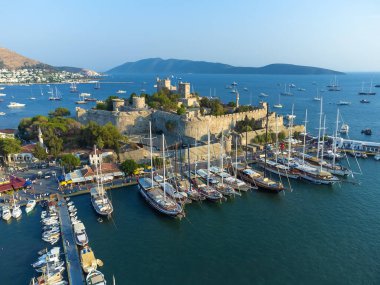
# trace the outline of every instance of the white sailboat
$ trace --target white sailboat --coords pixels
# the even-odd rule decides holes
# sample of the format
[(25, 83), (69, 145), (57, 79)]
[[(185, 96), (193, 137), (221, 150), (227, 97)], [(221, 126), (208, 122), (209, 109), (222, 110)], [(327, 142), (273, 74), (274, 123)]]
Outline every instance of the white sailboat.
[[(97, 186), (92, 188), (91, 188), (90, 192), (91, 196), (91, 200), (94, 210), (100, 215), (105, 216), (109, 216), (112, 214), (113, 210), (113, 206), (106, 192), (105, 191), (103, 184), (103, 180), (101, 168), (101, 157), (100, 155), (98, 160), (97, 158), (95, 162), (96, 174)], [(96, 144), (94, 147), (95, 157), (99, 157), (97, 155), (97, 151)], [(98, 165), (99, 163), (99, 167), (98, 169)], [(100, 171), (100, 175), (99, 177), (99, 173)]]
[(279, 97), (278, 104), (274, 104), (273, 107), (276, 108), (282, 108), (283, 106), (280, 102), (280, 94)]

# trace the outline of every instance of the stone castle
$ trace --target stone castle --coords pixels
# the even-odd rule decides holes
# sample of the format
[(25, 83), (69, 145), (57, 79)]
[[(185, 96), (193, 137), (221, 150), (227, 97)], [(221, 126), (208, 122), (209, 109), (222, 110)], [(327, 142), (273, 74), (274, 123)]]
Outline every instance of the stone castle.
[[(101, 125), (110, 122), (118, 128), (118, 130), (127, 135), (146, 135), (149, 131), (149, 121), (153, 122), (152, 123), (153, 132), (163, 132), (167, 135), (175, 137), (181, 137), (184, 143), (192, 143), (196, 140), (207, 140), (207, 131), (210, 130), (211, 136), (215, 137), (219, 135), (223, 132), (226, 134), (233, 132), (236, 122), (246, 119), (255, 119), (259, 128), (265, 128), (267, 109), (267, 102), (262, 102), (255, 110), (244, 112), (227, 114), (219, 116), (207, 115), (202, 115), (198, 106), (198, 102), (195, 97), (190, 92), (190, 84), (180, 82), (177, 89), (182, 96), (181, 103), (194, 108), (189, 108), (184, 115), (178, 115), (174, 112), (163, 111), (150, 108), (146, 105), (144, 97), (133, 97), (131, 106), (128, 99), (113, 99), (113, 110), (109, 111), (92, 109), (86, 110), (79, 107), (76, 108), (77, 121), (85, 124), (92, 120)], [(157, 78), (157, 89), (165, 87), (171, 90), (173, 89), (168, 79), (161, 80)], [(273, 131), (275, 130), (275, 113), (270, 113), (268, 121), (269, 128)], [(283, 129), (283, 117), (278, 116), (277, 123), (279, 132)]]

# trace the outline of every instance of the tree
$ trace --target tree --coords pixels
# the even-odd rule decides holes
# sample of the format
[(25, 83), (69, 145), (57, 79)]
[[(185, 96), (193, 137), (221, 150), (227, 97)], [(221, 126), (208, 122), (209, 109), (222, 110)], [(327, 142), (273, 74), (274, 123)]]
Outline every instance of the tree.
[(18, 153), (21, 149), (21, 143), (19, 140), (11, 138), (1, 138), (0, 141), (0, 154), (4, 156), (5, 159), (7, 159), (8, 155), (11, 154)]
[(63, 148), (63, 140), (55, 135), (53, 135), (47, 143), (48, 148), (51, 155), (56, 158), (59, 155)]
[(179, 115), (184, 115), (186, 113), (186, 109), (184, 105), (182, 104), (179, 108), (178, 106), (177, 113)]
[(70, 116), (70, 112), (67, 108), (61, 107), (57, 107), (59, 108), (56, 108), (54, 112), (49, 112), (49, 116), (52, 117), (63, 117)]
[(134, 160), (130, 159), (126, 159), (121, 165), (120, 167), (123, 172), (127, 175), (132, 175), (134, 172), (138, 167), (138, 165)]
[(33, 153), (33, 156), (40, 160), (45, 160), (47, 157), (48, 156), (46, 152), (46, 149), (38, 143), (35, 146)]
[(104, 147), (104, 143), (101, 137), (98, 137), (96, 140), (96, 144), (99, 149), (102, 149)]
[(72, 154), (64, 154), (63, 156), (62, 154), (61, 161), (62, 165), (64, 166), (67, 171), (72, 171), (74, 168), (79, 166), (80, 164), (80, 159), (74, 155)]

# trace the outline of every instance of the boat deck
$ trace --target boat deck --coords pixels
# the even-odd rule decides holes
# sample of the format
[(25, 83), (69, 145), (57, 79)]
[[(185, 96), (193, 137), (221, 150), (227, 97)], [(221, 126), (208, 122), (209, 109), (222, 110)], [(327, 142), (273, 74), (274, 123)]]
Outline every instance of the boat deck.
[(67, 268), (67, 272), (69, 280), (69, 284), (84, 284), (84, 278), (82, 270), (78, 251), (76, 245), (75, 239), (66, 202), (62, 199), (60, 199), (59, 213), (60, 219), (62, 238)]

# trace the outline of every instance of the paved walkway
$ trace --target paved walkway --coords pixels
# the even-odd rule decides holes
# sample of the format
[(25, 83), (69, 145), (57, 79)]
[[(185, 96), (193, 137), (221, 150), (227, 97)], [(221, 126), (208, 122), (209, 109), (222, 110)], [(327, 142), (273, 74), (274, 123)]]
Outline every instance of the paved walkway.
[(76, 285), (80, 285), (84, 284), (84, 278), (80, 262), (79, 254), (77, 248), (71, 223), (67, 206), (63, 199), (60, 199), (60, 204), (59, 209), (61, 228), (62, 238), (66, 259), (67, 271), (69, 280), (69, 284)]

